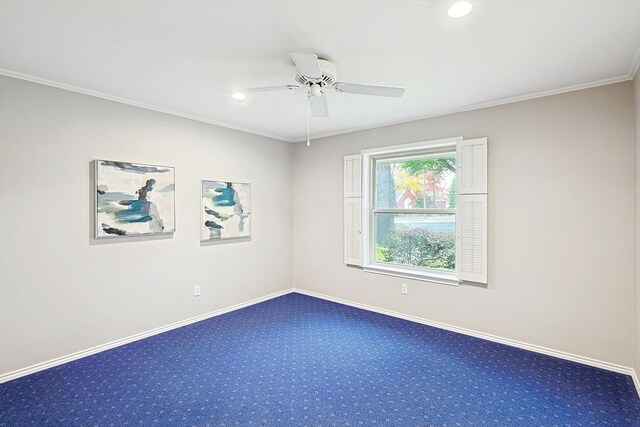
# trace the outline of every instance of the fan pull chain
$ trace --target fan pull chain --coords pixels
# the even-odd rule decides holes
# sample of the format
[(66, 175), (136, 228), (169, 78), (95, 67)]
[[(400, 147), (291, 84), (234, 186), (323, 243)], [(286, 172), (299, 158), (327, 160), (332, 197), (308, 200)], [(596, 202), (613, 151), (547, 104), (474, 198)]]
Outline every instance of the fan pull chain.
[(307, 147), (311, 146), (310, 145), (310, 100), (311, 96), (309, 94), (308, 98), (307, 113)]

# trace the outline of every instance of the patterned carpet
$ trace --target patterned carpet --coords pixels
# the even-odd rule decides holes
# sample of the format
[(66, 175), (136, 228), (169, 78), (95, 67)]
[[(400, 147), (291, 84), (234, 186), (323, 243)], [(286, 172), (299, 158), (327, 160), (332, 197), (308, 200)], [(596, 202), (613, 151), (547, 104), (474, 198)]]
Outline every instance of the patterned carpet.
[(124, 426), (131, 425), (222, 426), (280, 425), (285, 426), (445, 426), (468, 425), (509, 426), (597, 425), (640, 426), (640, 401), (630, 377), (538, 354), (298, 294), (291, 294), (130, 344), (0, 385), (0, 426)]

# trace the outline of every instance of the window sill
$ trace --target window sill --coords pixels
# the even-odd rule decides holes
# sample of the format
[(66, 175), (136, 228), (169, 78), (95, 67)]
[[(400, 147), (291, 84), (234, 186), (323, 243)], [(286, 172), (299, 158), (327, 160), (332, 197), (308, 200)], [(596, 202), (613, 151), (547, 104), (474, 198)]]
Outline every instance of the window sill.
[(409, 268), (405, 268), (393, 266), (384, 266), (376, 264), (372, 265), (367, 265), (363, 266), (363, 271), (371, 273), (380, 274), (415, 280), (425, 281), (452, 286), (459, 286), (460, 282), (454, 273), (434, 272), (424, 272)]

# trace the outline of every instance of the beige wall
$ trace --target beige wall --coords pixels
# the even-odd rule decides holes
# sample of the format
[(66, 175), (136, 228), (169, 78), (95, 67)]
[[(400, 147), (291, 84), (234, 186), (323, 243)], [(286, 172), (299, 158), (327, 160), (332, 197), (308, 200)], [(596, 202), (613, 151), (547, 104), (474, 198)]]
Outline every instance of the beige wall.
[(635, 223), (635, 301), (634, 307), (635, 309), (635, 321), (633, 333), (634, 339), (634, 368), (637, 376), (640, 378), (640, 72), (637, 72), (633, 81), (635, 108), (635, 126), (634, 130), (635, 148), (635, 197), (634, 201)]
[[(327, 138), (313, 142), (310, 148), (296, 143), (294, 158), (294, 286), (328, 295), (620, 365), (632, 366), (633, 268), (633, 94), (630, 81), (612, 85)], [(358, 153), (361, 149), (450, 137), (489, 137), (489, 285), (487, 289), (469, 286), (454, 287), (366, 273), (343, 265), (342, 167), (343, 155)], [(400, 295), (400, 283), (409, 283), (409, 295)]]
[[(327, 138), (313, 142), (311, 147), (286, 143), (0, 76), (0, 374), (285, 289), (293, 285), (308, 290), (621, 365), (634, 366), (640, 373), (640, 339), (635, 340), (635, 363), (633, 359), (633, 150), (632, 133), (634, 93), (630, 82)], [(365, 273), (342, 265), (342, 157), (369, 148), (459, 135), (468, 138), (486, 136), (490, 139), (489, 288), (453, 287)], [(176, 166), (177, 233), (171, 238), (143, 238), (104, 242), (91, 239), (90, 162), (97, 157)], [(209, 245), (199, 243), (199, 181), (204, 178), (246, 181), (253, 183), (253, 239), (249, 242)], [(636, 270), (635, 335), (640, 331), (640, 268)], [(400, 295), (400, 283), (409, 283), (409, 296)], [(202, 297), (192, 297), (195, 284), (202, 285)], [(640, 165), (640, 142), (636, 132), (636, 160)], [(635, 97), (637, 105), (640, 87), (636, 76)], [(640, 177), (636, 176), (636, 192), (640, 192)], [(640, 248), (640, 224), (635, 234)]]
[[(256, 298), (291, 287), (292, 257), (292, 148), (290, 144), (10, 78), (0, 77), (0, 374)], [(176, 166), (176, 234), (172, 237), (101, 241), (92, 240), (90, 162), (97, 158)], [(209, 245), (199, 243), (200, 179), (226, 179), (250, 182), (253, 186), (252, 241)], [(195, 284), (202, 286), (202, 296), (192, 297)]]

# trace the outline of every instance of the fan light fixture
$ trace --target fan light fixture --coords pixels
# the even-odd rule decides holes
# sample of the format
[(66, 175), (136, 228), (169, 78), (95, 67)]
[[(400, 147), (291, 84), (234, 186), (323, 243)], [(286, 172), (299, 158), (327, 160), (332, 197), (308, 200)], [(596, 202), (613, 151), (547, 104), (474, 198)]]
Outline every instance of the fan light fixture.
[(466, 1), (457, 1), (448, 9), (448, 13), (449, 17), (455, 18), (459, 18), (465, 16), (470, 13), (473, 7), (472, 4)]
[(395, 98), (400, 98), (404, 95), (405, 89), (401, 87), (379, 86), (348, 83), (336, 81), (337, 67), (331, 62), (325, 59), (321, 59), (313, 53), (301, 52), (289, 52), (295, 66), (295, 80), (300, 84), (294, 84), (238, 89), (232, 89), (229, 93), (233, 99), (241, 101), (247, 98), (247, 94), (265, 93), (275, 91), (293, 91), (303, 87), (308, 90), (307, 95), (307, 144), (310, 144), (310, 118), (325, 118), (329, 116), (326, 94), (330, 88), (339, 93), (366, 95)]

